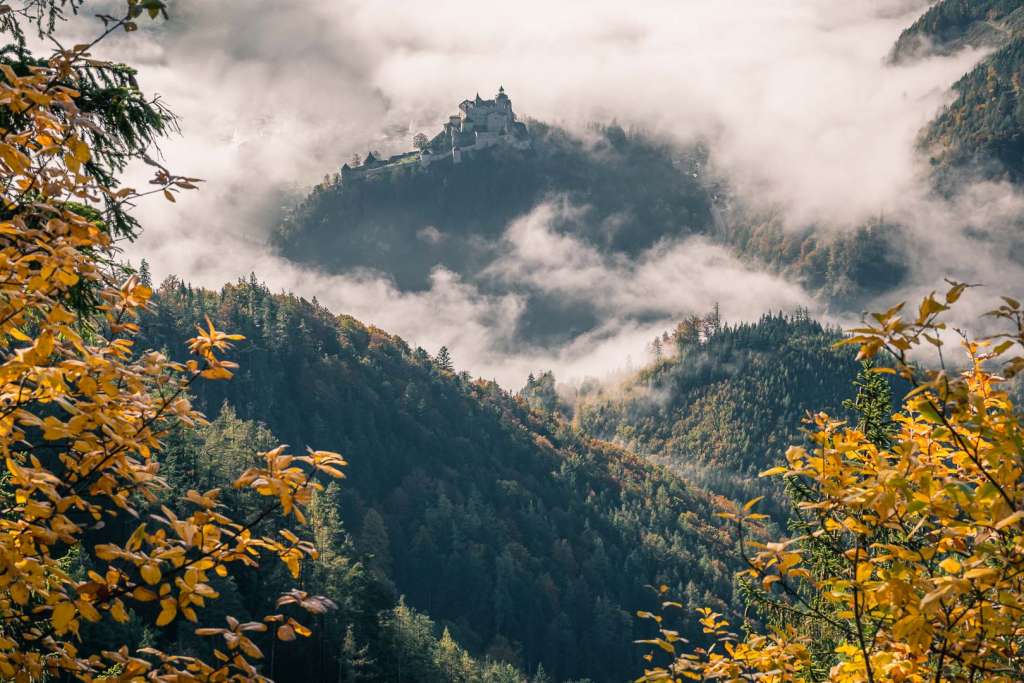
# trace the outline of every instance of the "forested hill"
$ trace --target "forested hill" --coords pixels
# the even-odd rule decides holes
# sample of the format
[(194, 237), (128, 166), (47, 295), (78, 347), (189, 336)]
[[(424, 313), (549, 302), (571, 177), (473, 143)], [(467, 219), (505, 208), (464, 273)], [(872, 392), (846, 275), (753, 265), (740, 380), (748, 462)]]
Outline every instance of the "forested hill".
[(1024, 34), (1017, 33), (1007, 44), (990, 56), (955, 84), (956, 98), (924, 132), (923, 142), (932, 156), (932, 163), (941, 169), (971, 168), (986, 177), (1006, 176), (1016, 182), (1024, 181), (1024, 102), (1022, 98), (1020, 74), (1024, 64)]
[(983, 178), (1007, 178), (1018, 183), (1024, 180), (1024, 105), (1021, 101), (1020, 75), (1024, 60), (1024, 0), (940, 0), (899, 36), (890, 56), (896, 64), (915, 58), (937, 54), (949, 54), (967, 47), (991, 48), (995, 50), (953, 85), (955, 100), (921, 132), (921, 149), (929, 155), (939, 189), (948, 193), (956, 192), (962, 183), (964, 170)]
[(682, 148), (638, 130), (626, 131), (616, 125), (594, 126), (582, 136), (531, 120), (532, 150), (522, 151), (493, 148), (459, 164), (437, 162), (426, 168), (408, 164), (372, 177), (342, 181), (337, 177), (315, 187), (288, 215), (272, 236), (273, 245), (287, 258), (337, 274), (369, 269), (393, 280), (400, 290), (417, 290), (430, 286), (430, 272), (439, 265), (458, 274), (461, 280), (490, 293), (514, 293), (525, 305), (518, 332), (524, 343), (558, 345), (601, 325), (601, 313), (583, 301), (570, 306), (530, 284), (494, 277), (494, 266), (510, 247), (502, 240), (511, 223), (549, 200), (569, 210), (554, 212), (552, 230), (573, 236), (608, 260), (627, 260), (651, 248), (697, 234), (735, 250), (744, 259), (779, 272), (843, 308), (858, 311), (866, 300), (901, 283), (906, 274), (895, 226), (864, 225), (860, 230), (823, 233), (808, 225), (803, 231), (781, 225), (777, 212), (748, 210), (716, 172), (708, 148), (698, 145)]
[(801, 441), (800, 426), (808, 411), (824, 411), (836, 416), (845, 415), (844, 400), (854, 395), (853, 381), (859, 368), (851, 352), (831, 348), (840, 335), (799, 313), (793, 316), (767, 315), (757, 322), (722, 326), (715, 315), (691, 318), (656, 342), (660, 358), (618, 387), (582, 396), (575, 419), (583, 430), (653, 457), (700, 485), (739, 501), (766, 494), (775, 499), (775, 514), (786, 512), (772, 485), (756, 475), (784, 458), (786, 448)]
[[(624, 680), (639, 671), (634, 610), (651, 605), (645, 584), (664, 583), (695, 604), (731, 605), (732, 568), (725, 563), (731, 543), (713, 515), (725, 502), (621, 449), (581, 435), (491, 383), (471, 380), (395, 337), (345, 316), (336, 316), (314, 302), (270, 293), (258, 283), (240, 283), (216, 292), (193, 289), (172, 278), (160, 286), (153, 311), (144, 322), (140, 347), (166, 348), (178, 355), (199, 320), (208, 315), (218, 327), (247, 335), (233, 356), (242, 366), (233, 381), (203, 384), (197, 399), (211, 415), (231, 407), (231, 419), (262, 421), (282, 441), (341, 451), (350, 462), (345, 481), (333, 498), (337, 519), (318, 532), (322, 538), (344, 538), (351, 531), (355, 550), (389, 592), (391, 604), (402, 594), (408, 605), (428, 614), (474, 654), (510, 661), (530, 673), (540, 665), (556, 679)], [(388, 661), (387, 627), (358, 605), (346, 607), (354, 617), (353, 643), (372, 645), (367, 657)], [(293, 667), (297, 680), (345, 668), (333, 660), (315, 670), (313, 662), (340, 655), (338, 647), (327, 647)], [(347, 624), (339, 622), (325, 643), (342, 642)], [(435, 680), (426, 674), (399, 680)]]
[(586, 140), (538, 121), (529, 122), (532, 148), (526, 151), (496, 148), (481, 151), (459, 164), (438, 162), (425, 169), (411, 164), (377, 176), (342, 183), (339, 177), (316, 187), (275, 232), (274, 243), (286, 257), (338, 272), (356, 267), (373, 268), (391, 276), (402, 289), (427, 287), (430, 270), (438, 263), (469, 278), (477, 274), (494, 258), (496, 243), (512, 220), (528, 213), (545, 199), (559, 196), (588, 211), (580, 220), (567, 220), (561, 228), (606, 251), (635, 255), (664, 238), (702, 232), (710, 225), (710, 197), (700, 178), (707, 155), (699, 146), (681, 150), (645, 135), (625, 132), (620, 126), (594, 127)]
[(1024, 26), (1024, 0), (941, 0), (929, 8), (916, 22), (902, 32), (892, 49), (890, 59), (896, 63), (935, 54), (949, 54), (966, 47), (1002, 47), (1012, 35)]

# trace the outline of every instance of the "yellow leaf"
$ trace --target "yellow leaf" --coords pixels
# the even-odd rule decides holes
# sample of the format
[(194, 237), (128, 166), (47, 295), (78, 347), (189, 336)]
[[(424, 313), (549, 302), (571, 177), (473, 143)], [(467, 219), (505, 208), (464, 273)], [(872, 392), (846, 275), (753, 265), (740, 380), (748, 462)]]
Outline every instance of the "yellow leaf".
[(156, 626), (161, 627), (166, 625), (173, 621), (177, 613), (177, 601), (173, 598), (168, 597), (163, 599), (160, 601), (161, 609), (156, 621)]
[(996, 575), (1000, 573), (997, 569), (990, 567), (976, 567), (965, 572), (963, 576), (966, 579), (972, 579)]
[(121, 600), (115, 599), (112, 604), (109, 611), (115, 621), (119, 623), (125, 623), (130, 619)]
[(149, 602), (157, 599), (157, 594), (146, 588), (139, 586), (133, 590), (132, 594), (135, 599), (140, 602)]
[(759, 473), (758, 477), (768, 477), (786, 473), (788, 470), (788, 468), (781, 466), (777, 466), (766, 470)]
[(962, 567), (961, 563), (955, 557), (948, 557), (939, 563), (939, 567), (949, 574), (958, 574)]
[(994, 527), (998, 530), (1005, 528), (1018, 522), (1024, 517), (1024, 511), (1017, 511), (997, 523)]
[(147, 563), (142, 566), (140, 570), (141, 576), (148, 584), (153, 585), (157, 584), (160, 580), (162, 576), (160, 569), (155, 563)]
[(80, 600), (75, 602), (79, 613), (79, 614), (87, 620), (94, 623), (100, 621), (102, 617), (98, 610), (89, 602), (86, 600)]
[(55, 630), (58, 634), (62, 634), (67, 631), (70, 623), (76, 612), (74, 605), (69, 602), (60, 602), (54, 608), (51, 615), (51, 622)]

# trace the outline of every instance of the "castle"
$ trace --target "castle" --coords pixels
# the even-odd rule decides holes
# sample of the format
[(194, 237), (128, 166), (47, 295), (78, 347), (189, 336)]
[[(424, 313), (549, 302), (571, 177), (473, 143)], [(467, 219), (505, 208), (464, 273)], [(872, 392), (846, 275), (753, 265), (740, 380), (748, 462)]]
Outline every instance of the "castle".
[(440, 133), (422, 145), (420, 149), (386, 158), (378, 158), (371, 152), (361, 164), (355, 166), (343, 165), (341, 171), (342, 179), (354, 177), (369, 177), (404, 165), (417, 164), (422, 168), (443, 160), (450, 160), (456, 164), (475, 151), (495, 146), (502, 146), (517, 149), (526, 149), (530, 147), (530, 136), (525, 124), (517, 120), (509, 98), (501, 86), (494, 99), (484, 100), (477, 94), (475, 100), (465, 99), (459, 106), (459, 113), (451, 115)]

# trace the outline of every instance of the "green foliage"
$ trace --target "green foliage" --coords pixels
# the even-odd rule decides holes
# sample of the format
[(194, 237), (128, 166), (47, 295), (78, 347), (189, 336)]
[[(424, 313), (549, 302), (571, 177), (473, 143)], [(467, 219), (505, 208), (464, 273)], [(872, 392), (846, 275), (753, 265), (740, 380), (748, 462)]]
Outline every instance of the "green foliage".
[(1010, 34), (1024, 25), (1024, 3), (1020, 0), (941, 0), (930, 7), (914, 24), (903, 31), (892, 49), (890, 61), (897, 63), (932, 54), (950, 54), (963, 47), (997, 47), (1003, 45)]
[(830, 348), (840, 332), (825, 328), (799, 311), (795, 316), (765, 315), (757, 323), (715, 327), (699, 316), (681, 323), (670, 337), (677, 352), (640, 371), (615, 391), (605, 391), (583, 398), (575, 419), (584, 431), (616, 442), (663, 462), (689, 479), (733, 500), (746, 500), (762, 494), (770, 497), (763, 507), (782, 520), (789, 508), (776, 485), (757, 478), (759, 472), (782, 461), (785, 449), (799, 437), (799, 425), (808, 410), (829, 408), (838, 414), (858, 367), (851, 353)]
[[(321, 616), (312, 635), (291, 641), (275, 641), (270, 637), (254, 636), (266, 654), (263, 672), (278, 682), (315, 681), (347, 683), (357, 681), (526, 681), (514, 666), (475, 659), (448, 636), (443, 637), (430, 619), (395, 599), (381, 555), (387, 552), (388, 541), (382, 518), (371, 509), (365, 516), (359, 542), (354, 544), (341, 520), (341, 489), (333, 483), (310, 505), (310, 528), (321, 555), (304, 571), (305, 591), (333, 596), (338, 608)], [(215, 421), (197, 432), (176, 431), (160, 463), (171, 484), (162, 503), (174, 509), (189, 489), (225, 486), (223, 502), (245, 518), (258, 512), (258, 497), (226, 487), (233, 472), (256, 461), (257, 453), (278, 443), (264, 425), (239, 418), (231, 406), (225, 403)], [(281, 585), (286, 585), (285, 572), (267, 570), (246, 572), (220, 580), (215, 589), (223, 595), (214, 614), (204, 615), (209, 624), (221, 624), (228, 613), (241, 619), (268, 610)], [(84, 637), (116, 649), (121, 644), (174, 646), (185, 652), (209, 654), (210, 639), (196, 638), (188, 627), (155, 631), (146, 629), (135, 613), (128, 624), (102, 630), (89, 628)], [(84, 573), (89, 567), (83, 559), (69, 559), (68, 571)]]
[(788, 278), (799, 282), (810, 291), (840, 306), (855, 310), (868, 301), (899, 286), (909, 274), (909, 262), (904, 251), (901, 227), (888, 221), (882, 216), (869, 220), (853, 229), (835, 234), (812, 225), (799, 229), (785, 225), (779, 213), (756, 210), (736, 196), (720, 210), (720, 220), (715, 223), (712, 234), (715, 239), (729, 245), (741, 255), (754, 259)]
[(436, 359), (435, 357), (435, 362), (438, 368), (447, 372), (454, 372), (454, 367), (450, 352), (446, 346), (442, 346), (439, 350)]
[(880, 448), (889, 447), (890, 437), (894, 430), (892, 416), (894, 409), (892, 386), (884, 373), (871, 362), (865, 361), (854, 382), (857, 391), (856, 398), (845, 401), (842, 406), (857, 417), (857, 428), (863, 432), (871, 442)]
[[(619, 448), (578, 434), (552, 414), (534, 410), (494, 384), (440, 371), (432, 357), (398, 338), (344, 316), (336, 317), (315, 303), (271, 293), (255, 282), (243, 282), (216, 292), (193, 289), (172, 278), (159, 287), (155, 307), (141, 327), (150, 335), (142, 345), (174, 349), (204, 315), (247, 336), (237, 347), (241, 367), (232, 381), (202, 387), (196, 399), (210, 414), (233, 410), (244, 420), (262, 420), (283, 440), (308, 439), (346, 453), (346, 484), (318, 518), (317, 539), (344, 536), (331, 514), (355, 531), (353, 547), (337, 552), (337, 569), (324, 570), (325, 594), (341, 601), (351, 591), (366, 604), (393, 601), (403, 593), (409, 606), (429, 615), (471, 653), (511, 663), (530, 673), (540, 664), (556, 680), (587, 675), (595, 680), (621, 680), (635, 670), (638, 655), (629, 644), (637, 636), (630, 613), (650, 600), (642, 585), (663, 582), (699, 601), (724, 606), (731, 600), (733, 569), (707, 548), (730, 548), (734, 543), (714, 515), (718, 502), (703, 491)], [(330, 616), (331, 623), (313, 629), (328, 654), (337, 652), (354, 617)], [(373, 638), (372, 624), (354, 627), (352, 651), (368, 645), (364, 658), (384, 667), (386, 656)], [(291, 657), (277, 673), (294, 671), (316, 681), (320, 671), (336, 670), (308, 655)], [(203, 482), (212, 463), (195, 465), (194, 473)], [(359, 569), (346, 562), (355, 552)], [(243, 596), (256, 588), (240, 584)], [(187, 457), (178, 467), (190, 472)], [(354, 591), (352, 582), (369, 587)]]
[(568, 410), (558, 396), (554, 374), (550, 371), (546, 371), (535, 377), (531, 372), (526, 384), (518, 394), (532, 409), (551, 414), (568, 414)]
[(1024, 101), (1021, 96), (1021, 69), (1024, 64), (1024, 35), (1017, 34), (1000, 49), (986, 59), (953, 85), (958, 97), (923, 132), (922, 141), (932, 156), (932, 164), (938, 167), (940, 186), (950, 189), (955, 188), (958, 179), (955, 169), (967, 167), (989, 177), (1007, 176), (1018, 183), (1024, 178)]

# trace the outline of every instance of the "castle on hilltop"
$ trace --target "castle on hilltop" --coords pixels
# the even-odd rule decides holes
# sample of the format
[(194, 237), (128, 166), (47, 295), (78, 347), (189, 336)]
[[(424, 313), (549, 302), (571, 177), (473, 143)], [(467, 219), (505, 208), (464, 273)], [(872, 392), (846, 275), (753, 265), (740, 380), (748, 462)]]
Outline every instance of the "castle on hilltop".
[(451, 115), (440, 133), (431, 139), (420, 137), (419, 149), (385, 158), (378, 158), (372, 152), (358, 165), (343, 164), (341, 171), (342, 179), (354, 177), (368, 177), (397, 167), (415, 164), (426, 167), (439, 161), (450, 160), (457, 164), (475, 151), (496, 146), (502, 146), (522, 150), (530, 147), (530, 136), (525, 124), (517, 120), (509, 98), (501, 86), (494, 99), (484, 101), (478, 93), (474, 100), (465, 99), (459, 106), (459, 113)]

